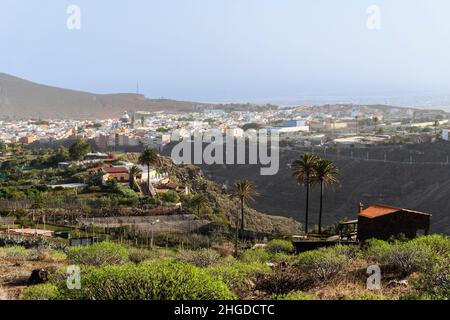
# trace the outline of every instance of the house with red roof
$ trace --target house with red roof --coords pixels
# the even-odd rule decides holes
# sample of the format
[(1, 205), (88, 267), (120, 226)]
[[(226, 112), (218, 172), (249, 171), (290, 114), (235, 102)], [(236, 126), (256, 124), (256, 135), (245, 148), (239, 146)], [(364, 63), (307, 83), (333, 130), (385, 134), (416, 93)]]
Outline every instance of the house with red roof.
[(102, 179), (103, 183), (106, 183), (106, 181), (113, 179), (120, 183), (129, 183), (129, 171), (127, 167), (123, 166), (117, 166), (119, 167), (111, 166), (104, 166), (102, 167), (97, 167), (89, 169), (88, 172), (92, 174), (102, 174)]
[(357, 227), (357, 234), (358, 240), (363, 241), (371, 238), (375, 238), (384, 240), (401, 235), (401, 234), (408, 238), (413, 238), (419, 235), (424, 235), (429, 234), (431, 214), (407, 209), (380, 204), (374, 204), (365, 208), (361, 203), (359, 207)]

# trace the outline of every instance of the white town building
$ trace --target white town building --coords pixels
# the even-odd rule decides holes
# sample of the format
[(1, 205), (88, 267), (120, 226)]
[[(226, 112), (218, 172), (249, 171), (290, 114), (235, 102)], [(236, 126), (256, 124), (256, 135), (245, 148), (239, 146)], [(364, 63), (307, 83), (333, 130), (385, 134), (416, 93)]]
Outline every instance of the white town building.
[(443, 129), (442, 132), (442, 139), (446, 141), (449, 141), (449, 129)]

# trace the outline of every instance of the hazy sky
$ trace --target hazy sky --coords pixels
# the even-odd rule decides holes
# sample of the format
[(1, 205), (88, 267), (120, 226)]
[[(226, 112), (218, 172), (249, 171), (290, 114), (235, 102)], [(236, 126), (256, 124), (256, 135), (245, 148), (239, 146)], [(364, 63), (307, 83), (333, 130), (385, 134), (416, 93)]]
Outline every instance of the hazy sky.
[[(141, 92), (150, 97), (165, 97), (206, 101), (296, 99), (306, 95), (409, 95), (429, 93), (450, 94), (450, 0), (388, 0), (384, 1), (348, 0), (131, 0), (124, 1), (88, 0), (57, 1), (0, 0), (0, 71), (41, 83), (100, 93), (136, 91), (136, 81), (140, 83)], [(73, 3), (81, 8), (81, 30), (69, 30), (65, 24), (69, 15), (65, 10)], [(377, 4), (381, 10), (381, 30), (370, 30), (367, 26), (367, 7)]]

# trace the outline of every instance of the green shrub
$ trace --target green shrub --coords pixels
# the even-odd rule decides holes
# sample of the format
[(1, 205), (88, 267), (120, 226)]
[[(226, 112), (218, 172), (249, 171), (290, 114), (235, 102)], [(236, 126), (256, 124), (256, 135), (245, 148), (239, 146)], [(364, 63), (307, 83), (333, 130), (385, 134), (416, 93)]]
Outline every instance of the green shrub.
[(422, 300), (433, 300), (433, 298), (427, 294), (425, 293), (421, 293), (415, 290), (409, 292), (407, 292), (401, 295), (399, 299), (400, 300), (415, 300), (413, 301)]
[(33, 248), (29, 250), (28, 255), (28, 260), (35, 261), (44, 261), (50, 258), (50, 251), (48, 248), (42, 247), (36, 247), (38, 248)]
[(134, 248), (129, 248), (128, 250), (129, 260), (132, 262), (137, 264), (149, 260), (166, 260), (168, 261), (173, 260), (176, 255), (174, 251), (167, 249), (157, 248), (159, 249), (154, 249), (148, 250), (150, 249)]
[(24, 290), (24, 291), (21, 298), (23, 300), (58, 300), (62, 298), (61, 292), (60, 291), (56, 285), (50, 284), (46, 283), (48, 284), (42, 284), (30, 287)]
[(67, 259), (67, 255), (61, 250), (51, 250), (50, 252), (50, 256), (51, 260), (56, 261), (63, 261)]
[(178, 193), (174, 191), (171, 190), (166, 193), (162, 195), (162, 199), (164, 202), (173, 203), (175, 204), (180, 202), (180, 197)]
[(1, 247), (0, 250), (0, 258), (13, 259), (23, 259), (23, 260), (27, 259), (29, 254), (28, 250), (24, 247), (20, 246), (10, 246), (6, 247)]
[(174, 263), (163, 261), (143, 262), (138, 265), (131, 264), (119, 265), (106, 265), (99, 268), (91, 267), (83, 271), (81, 291), (70, 291), (66, 290), (66, 294), (69, 299), (94, 300), (227, 300), (235, 298), (226, 285), (221, 281), (212, 277), (207, 271), (191, 265), (180, 263)]
[(337, 255), (341, 255), (345, 256), (350, 259), (354, 259), (359, 257), (361, 256), (361, 252), (359, 246), (355, 245), (343, 245), (339, 244), (329, 248), (327, 250), (334, 252)]
[(199, 250), (184, 250), (180, 251), (178, 258), (179, 261), (192, 264), (198, 267), (205, 267), (216, 264), (220, 258), (220, 254), (216, 251), (212, 249), (201, 249)]
[(305, 278), (305, 273), (298, 268), (292, 267), (281, 268), (277, 267), (271, 273), (263, 274), (257, 277), (255, 285), (255, 290), (262, 291), (269, 295), (287, 294), (292, 291), (300, 290), (304, 290), (311, 286), (312, 282), (307, 275)]
[(431, 267), (435, 257), (433, 252), (426, 247), (417, 247), (409, 243), (399, 243), (392, 246), (390, 251), (384, 262), (386, 266), (398, 272), (403, 276), (406, 276), (420, 270), (425, 270), (429, 267)]
[(100, 242), (102, 243), (97, 243), (91, 246), (81, 247), (72, 247), (68, 249), (67, 256), (70, 261), (76, 264), (99, 266), (106, 264), (121, 264), (125, 263), (128, 259), (128, 252), (126, 248), (118, 244), (110, 242)]
[(338, 255), (331, 250), (315, 250), (311, 251), (305, 252), (299, 255), (298, 261), (297, 265), (302, 272), (313, 282), (322, 281), (326, 281), (330, 279), (343, 269), (345, 265), (348, 261), (348, 258), (343, 255)]
[(101, 187), (96, 185), (93, 185), (86, 187), (86, 191), (90, 193), (97, 193), (101, 192)]
[(143, 249), (137, 248), (131, 248), (129, 249), (128, 250), (128, 259), (132, 262), (137, 264), (147, 260), (151, 260), (157, 257), (158, 257), (158, 253), (154, 250)]
[(31, 261), (48, 261), (52, 262), (59, 261), (63, 261), (67, 259), (67, 255), (61, 250), (56, 249), (52, 249), (46, 246), (39, 246), (28, 250), (28, 254), (27, 259)]
[(366, 292), (362, 292), (349, 295), (346, 298), (345, 296), (345, 300), (390, 300), (385, 296), (383, 295), (365, 291)]
[(250, 249), (245, 251), (241, 254), (240, 259), (242, 262), (251, 263), (257, 262), (260, 263), (264, 263), (269, 262), (271, 258), (271, 254), (266, 250), (261, 248), (256, 248), (258, 249)]
[(251, 285), (250, 281), (254, 281), (256, 277), (260, 275), (267, 274), (271, 272), (271, 268), (264, 264), (255, 262), (251, 263), (241, 262), (233, 259), (233, 260), (230, 259), (227, 263), (211, 266), (206, 269), (212, 276), (221, 280), (228, 285), (229, 288), (234, 292), (240, 294), (250, 287)]
[(422, 271), (416, 278), (411, 281), (413, 286), (417, 293), (417, 296), (427, 300), (446, 300), (450, 299), (450, 259), (441, 265), (437, 265), (432, 268)]
[(292, 243), (292, 242), (284, 240), (276, 239), (269, 241), (267, 245), (267, 250), (272, 253), (291, 253), (294, 251), (294, 247)]
[(317, 298), (302, 291), (292, 291), (291, 293), (285, 294), (274, 295), (273, 298), (273, 299), (278, 300), (293, 300), (297, 301), (302, 300), (317, 300)]
[(414, 239), (410, 241), (410, 245), (419, 247), (423, 248), (426, 247), (435, 254), (446, 259), (450, 258), (450, 237), (442, 235), (436, 234), (426, 236), (422, 236)]
[(391, 249), (391, 245), (387, 242), (382, 240), (375, 239), (371, 239), (366, 242), (366, 247), (364, 253), (364, 257), (370, 261), (373, 262), (380, 262), (384, 261), (389, 254)]
[(392, 244), (379, 240), (371, 240), (365, 254), (367, 259), (380, 264), (387, 269), (400, 274), (402, 276), (406, 276), (417, 271), (424, 271), (429, 269), (443, 260), (449, 249), (446, 246), (445, 240), (438, 236), (425, 236), (406, 242), (397, 241)]
[(136, 248), (131, 248), (129, 249), (128, 250), (128, 256), (130, 261), (137, 264), (142, 262), (146, 260), (151, 260), (157, 255), (151, 250)]
[(280, 253), (282, 252), (278, 253), (273, 254), (273, 255), (270, 260), (272, 262), (276, 265), (284, 264), (285, 265), (293, 265), (295, 264), (297, 260), (297, 256), (293, 255), (285, 254), (287, 253)]

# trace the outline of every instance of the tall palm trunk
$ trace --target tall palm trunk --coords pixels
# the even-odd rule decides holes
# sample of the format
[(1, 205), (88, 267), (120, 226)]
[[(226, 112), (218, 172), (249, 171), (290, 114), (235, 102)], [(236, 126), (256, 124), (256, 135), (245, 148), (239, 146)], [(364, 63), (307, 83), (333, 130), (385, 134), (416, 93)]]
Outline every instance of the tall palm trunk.
[(306, 179), (306, 202), (305, 219), (305, 234), (308, 234), (308, 227), (309, 209), (309, 197), (310, 181), (309, 174)]
[(239, 240), (239, 213), (240, 212), (236, 211), (235, 229), (235, 235), (234, 252), (235, 258), (238, 258), (239, 254), (238, 246)]
[(244, 227), (244, 199), (245, 198), (241, 197), (241, 225), (241, 236), (243, 235)]
[(148, 192), (149, 196), (151, 194), (150, 179), (150, 163), (147, 163), (147, 174), (148, 182), (147, 180), (148, 186)]
[(322, 220), (323, 202), (324, 184), (323, 179), (320, 183), (320, 199), (319, 216), (318, 231), (320, 235), (322, 232)]
[(134, 175), (131, 175), (129, 185), (130, 189), (134, 189), (134, 183), (135, 185), (134, 180)]

